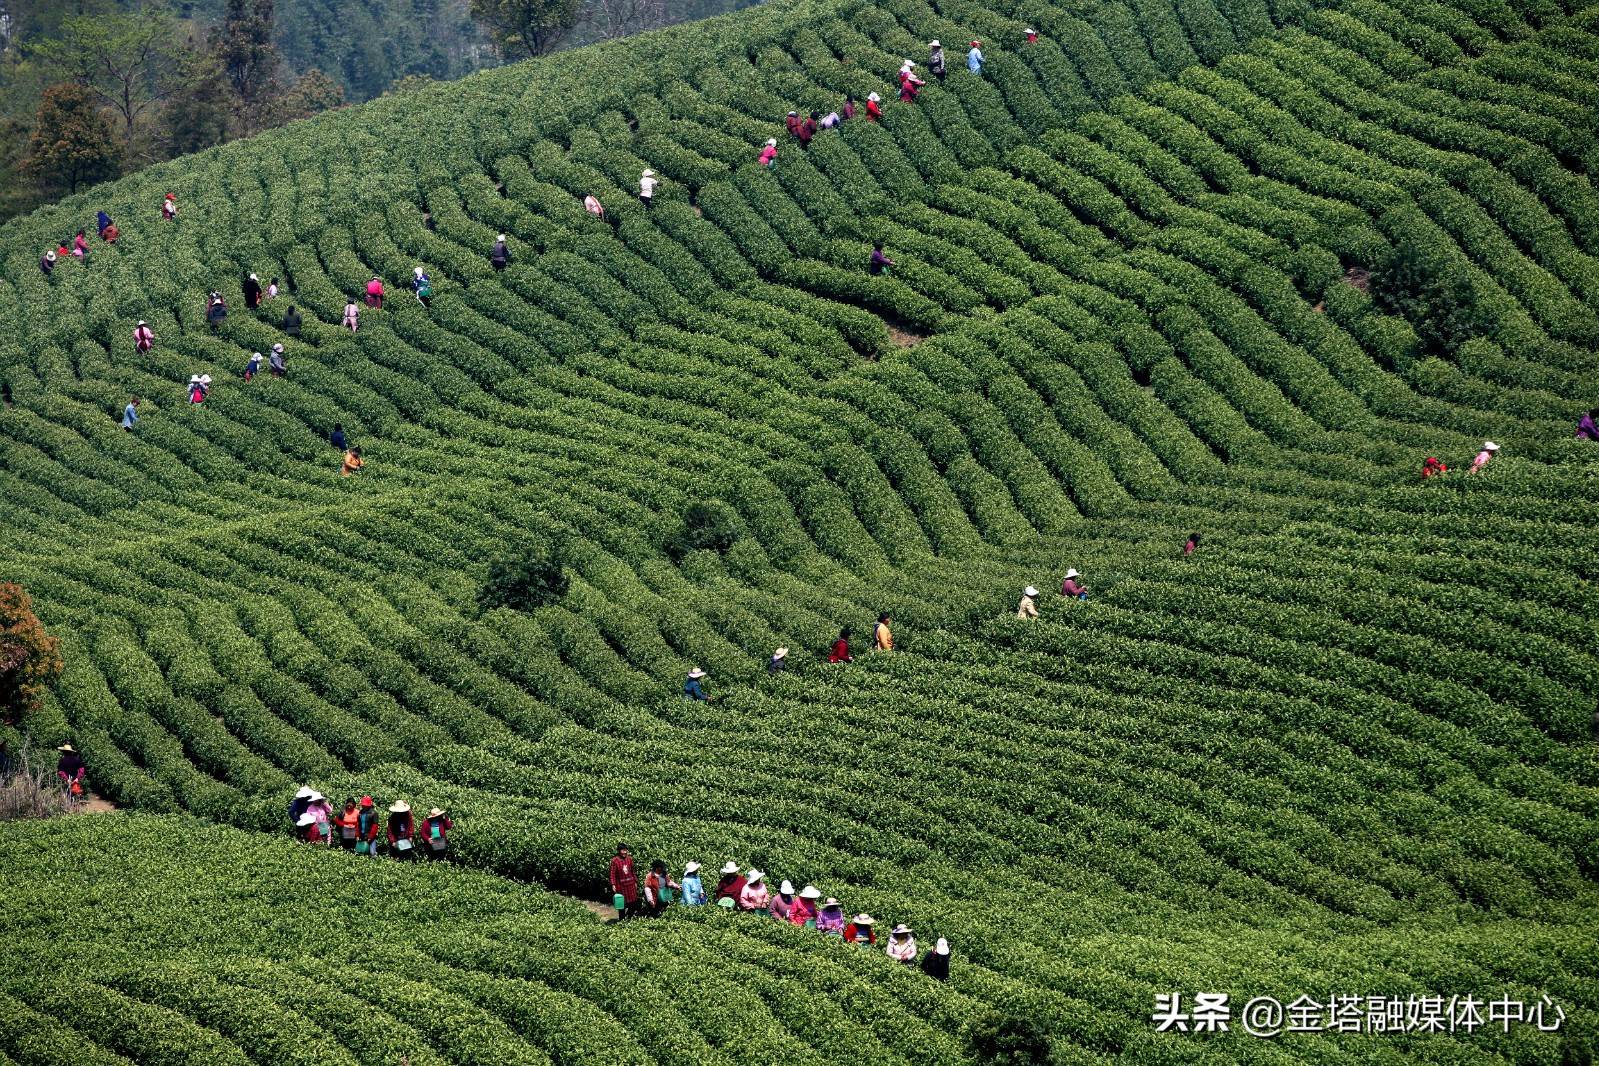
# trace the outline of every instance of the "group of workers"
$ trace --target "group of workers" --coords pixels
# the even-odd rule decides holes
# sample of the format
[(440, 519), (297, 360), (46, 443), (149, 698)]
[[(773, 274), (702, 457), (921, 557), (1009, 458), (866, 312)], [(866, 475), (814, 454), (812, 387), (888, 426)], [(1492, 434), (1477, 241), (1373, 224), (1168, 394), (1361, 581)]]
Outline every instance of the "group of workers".
[[(682, 691), (684, 700), (714, 702), (715, 698), (706, 692), (704, 684), (709, 675), (703, 668), (695, 667), (688, 672)], [(877, 652), (890, 653), (894, 650), (894, 639), (891, 627), (892, 618), (887, 611), (879, 615), (872, 632), (872, 646)], [(853, 634), (852, 627), (842, 627), (839, 636), (830, 644), (825, 660), (830, 663), (850, 663), (854, 661), (850, 645)], [(767, 673), (771, 675), (787, 673), (790, 648), (781, 646), (774, 650), (767, 662)]]
[[(39, 264), (41, 270), (47, 278), (51, 277), (58, 262), (72, 257), (87, 265), (90, 249), (85, 230), (80, 229), (74, 234), (64, 239), (54, 248), (47, 249), (41, 257)], [(97, 212), (95, 228), (100, 239), (107, 244), (116, 245), (121, 232), (104, 210)]]
[[(1467, 473), (1476, 474), (1488, 464), (1500, 449), (1500, 445), (1488, 439), (1483, 445), (1472, 461)], [(1436, 456), (1429, 456), (1424, 459), (1420, 472), (1422, 480), (1429, 480), (1447, 473), (1451, 468)], [(1578, 435), (1582, 436), (1580, 421)]]
[[(681, 882), (671, 879), (665, 860), (655, 859), (641, 883), (629, 845), (620, 843), (610, 863), (608, 873), (613, 905), (620, 919), (635, 916), (661, 916), (673, 902), (689, 908), (711, 904), (725, 909), (763, 914), (796, 927), (814, 930), (858, 946), (872, 947), (878, 944), (874, 918), (866, 912), (847, 918), (842, 904), (834, 897), (823, 898), (819, 889), (809, 883), (798, 890), (786, 879), (772, 893), (765, 872), (752, 868), (741, 874), (737, 862), (728, 861), (721, 869), (720, 879), (709, 894), (704, 885), (699, 862), (686, 863)], [(919, 953), (913, 929), (902, 923), (893, 927), (884, 946), (888, 957), (909, 966), (916, 966)], [(934, 948), (921, 958), (921, 969), (937, 980), (948, 980), (950, 949), (947, 940), (939, 937)]]
[(441, 808), (433, 807), (418, 827), (410, 805), (400, 799), (388, 806), (386, 819), (370, 795), (347, 799), (340, 812), (319, 792), (309, 787), (300, 787), (288, 805), (289, 819), (298, 837), (308, 843), (341, 847), (356, 854), (376, 856), (385, 848), (390, 857), (402, 860), (419, 858), (442, 859), (447, 855), (448, 835), (454, 823)]

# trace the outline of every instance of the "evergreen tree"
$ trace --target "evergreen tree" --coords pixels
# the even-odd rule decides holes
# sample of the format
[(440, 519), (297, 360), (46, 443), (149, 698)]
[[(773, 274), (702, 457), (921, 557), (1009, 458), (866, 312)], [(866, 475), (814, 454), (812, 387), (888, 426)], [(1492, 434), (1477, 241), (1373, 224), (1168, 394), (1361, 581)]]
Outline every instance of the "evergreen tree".
[(581, 14), (581, 0), (471, 0), (471, 10), (474, 18), (486, 26), (505, 55), (535, 57), (554, 51), (561, 45)]
[(44, 93), (29, 144), (30, 152), (23, 164), (24, 171), (47, 193), (72, 193), (85, 185), (117, 176), (122, 156), (109, 125), (98, 111), (93, 93), (84, 86), (71, 82), (52, 85)]
[(234, 95), (239, 128), (245, 134), (260, 128), (263, 108), (277, 93), (278, 52), (273, 42), (274, 0), (227, 0), (224, 17), (215, 34), (214, 43), (223, 73)]

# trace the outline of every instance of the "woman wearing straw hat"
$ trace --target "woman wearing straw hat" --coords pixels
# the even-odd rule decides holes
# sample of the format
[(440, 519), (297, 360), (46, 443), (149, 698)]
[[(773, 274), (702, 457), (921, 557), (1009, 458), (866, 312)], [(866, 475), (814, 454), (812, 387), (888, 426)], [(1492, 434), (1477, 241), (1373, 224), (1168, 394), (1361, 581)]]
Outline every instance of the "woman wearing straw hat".
[(429, 811), (422, 828), (423, 852), (424, 857), (432, 859), (444, 859), (447, 846), (447, 832), (453, 828), (453, 823), (442, 808), (434, 807)]
[(405, 801), (397, 801), (390, 805), (387, 829), (387, 838), (390, 855), (398, 859), (407, 860), (414, 858), (414, 821), (410, 806)]
[(1035, 619), (1039, 617), (1035, 598), (1039, 595), (1039, 591), (1033, 586), (1029, 585), (1025, 588), (1017, 610), (1016, 618), (1021, 619)]
[(814, 926), (817, 917), (820, 892), (815, 886), (807, 884), (800, 890), (790, 910), (789, 919), (790, 923), (797, 927)]
[(1088, 592), (1085, 585), (1078, 581), (1079, 573), (1076, 569), (1068, 569), (1062, 582), (1061, 593), (1063, 597), (1085, 600), (1088, 598)]
[(1498, 444), (1490, 440), (1485, 442), (1480, 452), (1476, 455), (1467, 473), (1475, 474), (1484, 467), (1494, 456), (1500, 448)]
[(941, 937), (937, 940), (935, 949), (924, 956), (922, 963), (922, 971), (934, 980), (947, 981), (949, 976), (950, 951), (947, 939)]
[(795, 896), (795, 889), (791, 881), (785, 879), (781, 883), (777, 894), (771, 900), (767, 912), (773, 917), (781, 921), (788, 921), (796, 901)]
[(864, 913), (856, 915), (843, 929), (844, 942), (866, 946), (875, 945), (875, 921), (869, 914)]
[(655, 172), (651, 169), (646, 168), (642, 171), (639, 183), (639, 199), (647, 209), (651, 206), (655, 190), (658, 184)]
[(941, 43), (938, 39), (928, 41), (929, 53), (929, 61), (928, 68), (933, 75), (941, 81), (946, 77), (946, 59)]
[[(82, 783), (86, 774), (86, 767), (82, 757), (71, 744), (63, 744), (57, 749), (60, 753), (56, 770), (58, 779), (69, 795), (82, 794)], [(72, 792), (75, 785), (78, 792)]]
[(738, 866), (734, 861), (729, 861), (721, 868), (720, 877), (715, 894), (716, 899), (719, 905), (724, 899), (731, 900), (736, 905), (746, 884), (745, 878), (740, 875)]
[(328, 842), (323, 825), (319, 822), (314, 814), (308, 810), (299, 816), (296, 822), (296, 827), (302, 840), (314, 844), (324, 844)]
[(842, 904), (836, 898), (828, 897), (822, 904), (816, 920), (816, 927), (819, 932), (831, 935), (842, 935), (845, 925), (845, 921)]
[(787, 669), (787, 658), (789, 650), (785, 645), (776, 649), (769, 660), (767, 668), (769, 674), (785, 673)]
[(291, 825), (296, 825), (301, 814), (305, 813), (309, 806), (311, 797), (315, 794), (313, 789), (307, 786), (302, 786), (295, 793), (288, 806), (288, 815)]
[(42, 272), (47, 278), (52, 275), (57, 259), (57, 253), (52, 249), (47, 249), (42, 256), (39, 265)]
[(713, 698), (706, 693), (701, 683), (708, 675), (704, 670), (697, 667), (689, 672), (683, 687), (683, 698), (691, 700), (712, 702)]
[(885, 950), (888, 957), (905, 965), (914, 965), (917, 955), (917, 947), (911, 927), (899, 923), (893, 930)]
[(741, 909), (749, 911), (767, 911), (772, 901), (772, 896), (765, 882), (764, 872), (753, 868), (746, 877), (746, 883), (739, 900)]
[(702, 866), (697, 862), (688, 862), (685, 867), (681, 887), (683, 905), (692, 907), (704, 905), (707, 899), (700, 873)]

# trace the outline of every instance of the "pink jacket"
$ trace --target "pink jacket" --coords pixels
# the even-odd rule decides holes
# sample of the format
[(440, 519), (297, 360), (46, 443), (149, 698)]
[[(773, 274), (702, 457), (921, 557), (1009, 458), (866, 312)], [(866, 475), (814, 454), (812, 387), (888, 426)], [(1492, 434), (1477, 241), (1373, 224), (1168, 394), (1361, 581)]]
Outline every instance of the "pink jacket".
[(769, 907), (771, 900), (771, 895), (763, 880), (752, 884), (747, 884), (741, 893), (740, 904), (741, 908), (747, 910), (763, 910)]

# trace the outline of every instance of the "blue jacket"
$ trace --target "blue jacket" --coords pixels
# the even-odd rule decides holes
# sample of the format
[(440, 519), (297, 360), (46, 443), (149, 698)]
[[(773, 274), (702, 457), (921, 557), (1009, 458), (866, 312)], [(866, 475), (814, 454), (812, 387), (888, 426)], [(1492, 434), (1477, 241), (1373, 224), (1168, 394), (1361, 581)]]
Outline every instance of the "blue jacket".
[(977, 48), (972, 48), (969, 52), (967, 58), (968, 67), (971, 72), (977, 74), (981, 73), (983, 58), (981, 51)]
[(685, 876), (681, 882), (682, 902), (685, 906), (695, 906), (702, 905), (707, 901), (701, 878), (698, 874)]
[(690, 678), (686, 680), (683, 689), (683, 694), (685, 698), (697, 700), (705, 700), (708, 698), (700, 684), (698, 679)]
[(130, 402), (124, 409), (122, 424), (124, 428), (131, 429), (138, 419), (138, 414), (135, 406)]

